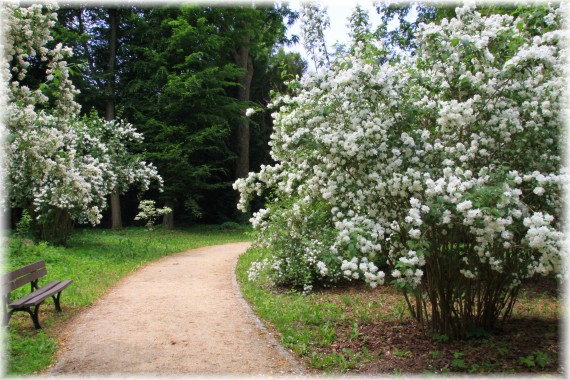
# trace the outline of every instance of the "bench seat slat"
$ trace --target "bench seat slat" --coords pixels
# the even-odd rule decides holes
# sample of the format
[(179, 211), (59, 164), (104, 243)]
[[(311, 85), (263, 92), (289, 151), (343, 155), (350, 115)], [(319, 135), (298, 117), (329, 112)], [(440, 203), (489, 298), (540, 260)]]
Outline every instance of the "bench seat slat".
[[(35, 299), (42, 296), (46, 294), (46, 291), (48, 291), (60, 282), (56, 280), (50, 282), (46, 284), (40, 288), (8, 304), (12, 308), (17, 308), (22, 307), (26, 305), (32, 304)], [(48, 297), (46, 296), (44, 299)]]
[(25, 307), (34, 306), (41, 302), (47, 298), (61, 291), (71, 284), (72, 280), (59, 281), (55, 280), (56, 281), (52, 281), (31, 293), (21, 298), (10, 303), (9, 306), (10, 308), (15, 309)]

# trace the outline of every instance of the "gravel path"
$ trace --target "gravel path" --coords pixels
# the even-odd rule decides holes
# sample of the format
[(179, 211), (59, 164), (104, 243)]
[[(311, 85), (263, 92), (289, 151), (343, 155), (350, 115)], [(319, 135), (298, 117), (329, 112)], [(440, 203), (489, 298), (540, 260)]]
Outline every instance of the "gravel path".
[(57, 362), (45, 375), (157, 375), (178, 376), (182, 375), (277, 376), (303, 375), (303, 369), (272, 337), (253, 314), (239, 293), (234, 274), (237, 257), (248, 248), (249, 243), (236, 243), (196, 249), (166, 257), (146, 266), (124, 279), (93, 306), (71, 321), (62, 340)]

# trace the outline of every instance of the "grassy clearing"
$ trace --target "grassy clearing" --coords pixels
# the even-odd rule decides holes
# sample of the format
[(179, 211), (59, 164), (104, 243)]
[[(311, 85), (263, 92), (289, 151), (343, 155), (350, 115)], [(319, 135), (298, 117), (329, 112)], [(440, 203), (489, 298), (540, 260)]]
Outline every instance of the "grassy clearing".
[[(65, 326), (65, 321), (99, 298), (116, 282), (142, 265), (169, 254), (203, 246), (248, 240), (245, 229), (226, 228), (215, 226), (197, 226), (189, 229), (171, 231), (160, 229), (150, 232), (146, 231), (142, 228), (130, 228), (117, 232), (108, 230), (92, 229), (79, 230), (73, 234), (67, 247), (55, 247), (44, 244), (32, 244), (12, 239), (5, 262), (5, 272), (42, 259), (46, 261), (48, 275), (42, 279), (40, 285), (52, 279), (71, 279), (75, 282), (63, 292), (61, 298), (63, 313), (56, 313), (50, 299), (40, 308), (40, 322), (44, 330), (35, 331), (28, 313), (16, 313), (11, 321), (5, 345), (6, 371), (8, 375), (24, 375), (36, 373), (44, 369), (52, 363), (54, 353), (58, 346), (54, 335)], [(11, 295), (15, 297), (25, 294), (30, 289), (26, 286)]]
[(295, 352), (308, 366), (318, 373), (394, 374), (473, 373), (477, 374), (500, 373), (555, 373), (559, 371), (559, 357), (560, 345), (559, 322), (562, 312), (556, 282), (548, 279), (535, 282), (523, 290), (513, 314), (513, 319), (492, 334), (482, 331), (474, 332), (473, 337), (466, 341), (450, 341), (444, 336), (426, 337), (408, 314), (404, 297), (390, 286), (382, 286), (372, 289), (363, 285), (356, 285), (318, 290), (308, 295), (295, 292), (279, 291), (267, 285), (263, 278), (255, 282), (248, 281), (247, 272), (252, 262), (263, 259), (261, 251), (252, 248), (238, 260), (237, 274), (243, 294), (260, 317), (281, 336), (281, 344)]

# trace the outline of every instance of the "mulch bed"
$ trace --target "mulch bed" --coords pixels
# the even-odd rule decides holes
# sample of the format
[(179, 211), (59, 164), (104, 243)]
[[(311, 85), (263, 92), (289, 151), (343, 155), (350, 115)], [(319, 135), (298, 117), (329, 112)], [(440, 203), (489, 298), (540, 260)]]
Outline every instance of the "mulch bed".
[[(367, 336), (366, 346), (372, 354), (377, 355), (378, 359), (355, 370), (357, 372), (368, 374), (391, 373), (464, 372), (483, 373), (494, 372), (505, 373), (546, 372), (555, 373), (559, 371), (559, 324), (557, 320), (521, 319), (513, 319), (498, 333), (484, 339), (476, 339), (464, 341), (439, 342), (425, 336), (415, 321), (389, 321), (372, 323), (361, 328), (361, 334)], [(543, 363), (544, 367), (537, 363), (536, 352), (547, 354), (551, 362)], [(527, 358), (527, 365), (520, 359)], [(535, 358), (529, 359), (532, 354)]]
[[(463, 341), (438, 341), (423, 333), (418, 323), (407, 315), (397, 318), (385, 313), (379, 317), (360, 323), (358, 339), (348, 339), (351, 325), (337, 325), (337, 341), (329, 347), (316, 349), (320, 353), (333, 352), (342, 353), (348, 349), (354, 352), (359, 352), (366, 348), (372, 359), (353, 368), (347, 373), (367, 375), (392, 374), (461, 373), (486, 374), (492, 373), (509, 374), (540, 373), (561, 374), (560, 363), (560, 347), (561, 343), (560, 330), (559, 290), (556, 280), (547, 278), (535, 281), (528, 285), (520, 295), (519, 309), (515, 309), (512, 318), (491, 334)], [(401, 296), (386, 286), (365, 292), (359, 287), (330, 289), (330, 291), (321, 293), (323, 300), (338, 303), (338, 294), (360, 297), (363, 303), (382, 297), (387, 300), (386, 304), (394, 304)]]

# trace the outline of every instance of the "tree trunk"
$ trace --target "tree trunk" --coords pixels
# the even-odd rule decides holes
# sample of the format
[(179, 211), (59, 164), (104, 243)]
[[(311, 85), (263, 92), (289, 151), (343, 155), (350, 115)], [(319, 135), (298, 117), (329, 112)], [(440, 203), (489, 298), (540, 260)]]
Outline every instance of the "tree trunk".
[(39, 225), (40, 239), (54, 244), (61, 245), (65, 244), (71, 233), (74, 226), (74, 222), (67, 211), (62, 209), (54, 208), (48, 220)]
[(112, 229), (118, 230), (123, 228), (122, 221), (121, 207), (120, 194), (116, 190), (112, 192), (110, 200), (111, 200), (111, 215)]
[[(105, 120), (110, 121), (115, 120), (115, 103), (114, 94), (115, 72), (117, 45), (117, 38), (118, 18), (117, 9), (113, 8), (109, 8), (109, 47), (109, 57), (107, 69), (107, 75), (105, 87), (106, 101)], [(121, 209), (120, 192), (118, 188), (115, 188), (111, 195), (111, 211), (112, 229), (123, 229), (122, 220)]]
[[(237, 49), (234, 53), (234, 58), (237, 65), (245, 70), (243, 75), (238, 80), (240, 86), (238, 90), (238, 100), (246, 102), (250, 100), (250, 91), (253, 74), (253, 64), (252, 59), (249, 53), (249, 45), (250, 41), (249, 37), (246, 37), (242, 46)], [(249, 119), (244, 117), (238, 126), (237, 133), (238, 155), (236, 167), (236, 178), (243, 178), (247, 176), (249, 172), (249, 154), (250, 136)]]
[[(174, 218), (173, 211), (163, 216), (163, 226), (168, 229), (174, 229)], [(166, 201), (164, 205), (168, 207), (172, 210), (174, 210), (174, 203), (171, 201)]]
[(114, 95), (115, 73), (117, 46), (117, 40), (118, 18), (117, 9), (109, 8), (109, 58), (107, 68), (105, 88), (106, 102), (106, 113), (105, 117), (108, 122), (115, 119), (115, 102)]

